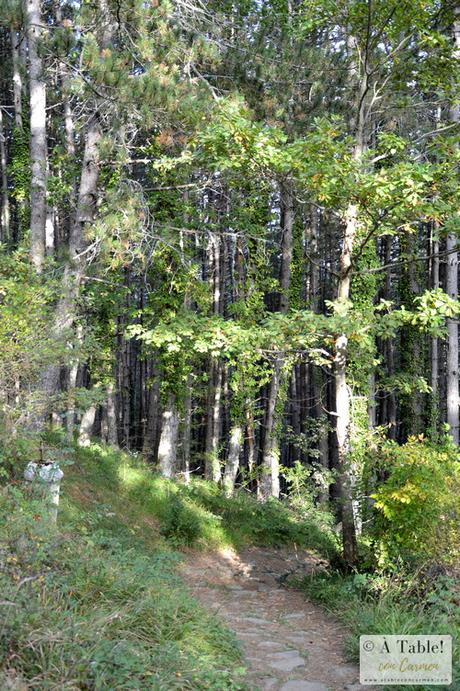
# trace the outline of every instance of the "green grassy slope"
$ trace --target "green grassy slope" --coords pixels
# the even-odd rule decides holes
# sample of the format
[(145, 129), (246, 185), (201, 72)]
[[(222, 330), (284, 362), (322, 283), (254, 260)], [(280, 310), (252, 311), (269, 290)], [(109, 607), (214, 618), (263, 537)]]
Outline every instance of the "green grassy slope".
[(233, 635), (191, 597), (176, 572), (180, 545), (202, 549), (249, 544), (295, 544), (313, 547), (327, 555), (335, 551), (334, 538), (321, 522), (321, 514), (308, 525), (287, 507), (275, 502), (260, 507), (252, 498), (243, 494), (229, 500), (208, 483), (195, 481), (188, 487), (156, 477), (140, 459), (99, 446), (71, 453), (73, 464), (66, 467), (57, 529), (49, 526), (41, 505), (25, 495), (21, 480), (0, 490), (0, 670), (0, 688), (67, 689), (245, 689), (240, 649)]

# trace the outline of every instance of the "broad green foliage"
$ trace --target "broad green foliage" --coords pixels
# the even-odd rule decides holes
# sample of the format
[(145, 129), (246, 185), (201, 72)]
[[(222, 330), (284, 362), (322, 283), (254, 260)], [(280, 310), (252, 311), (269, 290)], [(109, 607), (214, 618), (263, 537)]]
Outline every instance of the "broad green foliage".
[(413, 437), (401, 446), (388, 442), (380, 450), (381, 459), (380, 466), (388, 477), (378, 488), (373, 495), (378, 516), (375, 525), (375, 537), (380, 565), (394, 568), (400, 559), (436, 560), (449, 562), (459, 559), (460, 529), (460, 466), (457, 450), (447, 438), (442, 446), (437, 446), (426, 439)]
[[(234, 368), (231, 383), (234, 393), (252, 393), (269, 380), (274, 354), (283, 351), (293, 352), (292, 363), (298, 357), (307, 355), (313, 362), (331, 367), (335, 333), (346, 333), (349, 338), (353, 359), (360, 363), (361, 373), (356, 368), (356, 384), (358, 389), (365, 387), (365, 375), (374, 364), (375, 336), (389, 338), (403, 325), (408, 324), (433, 334), (443, 333), (446, 317), (460, 313), (459, 305), (441, 290), (428, 291), (415, 300), (415, 307), (411, 312), (403, 306), (396, 310), (389, 301), (382, 301), (375, 306), (358, 303), (330, 303), (331, 314), (327, 315), (317, 314), (309, 310), (290, 310), (287, 314), (271, 313), (256, 321), (252, 319), (247, 322), (243, 316), (238, 320), (214, 316), (207, 316), (181, 308), (179, 299), (186, 289), (182, 286), (177, 294), (178, 300), (176, 309), (171, 309), (173, 303), (162, 306), (158, 302), (153, 310), (143, 311), (144, 323), (131, 324), (127, 329), (129, 336), (137, 338), (149, 349), (159, 353), (168, 372), (169, 385), (179, 393), (193, 365), (207, 357), (223, 360)], [(156, 324), (152, 329), (145, 325), (145, 317), (150, 317)], [(395, 377), (392, 386), (398, 386)], [(406, 377), (405, 386), (411, 385)], [(413, 386), (423, 386), (418, 381)]]

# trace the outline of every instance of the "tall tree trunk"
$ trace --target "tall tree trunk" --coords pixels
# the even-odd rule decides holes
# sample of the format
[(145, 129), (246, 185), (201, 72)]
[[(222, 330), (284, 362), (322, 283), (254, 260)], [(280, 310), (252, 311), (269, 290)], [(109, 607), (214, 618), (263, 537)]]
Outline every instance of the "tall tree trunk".
[[(55, 310), (52, 331), (53, 338), (58, 342), (62, 341), (73, 325), (75, 317), (76, 303), (86, 264), (85, 259), (81, 255), (86, 244), (85, 233), (85, 226), (93, 220), (96, 210), (97, 188), (99, 169), (98, 145), (101, 137), (101, 132), (97, 116), (92, 116), (87, 130), (80, 182), (77, 208), (70, 235), (69, 249), (70, 261), (65, 265), (60, 297)], [(61, 363), (57, 361), (43, 371), (40, 383), (40, 393), (42, 400), (38, 410), (32, 415), (31, 426), (35, 429), (40, 429), (45, 422), (47, 411), (58, 389), (60, 374)]]
[[(455, 443), (459, 444), (459, 377), (458, 373), (459, 363), (458, 323), (456, 319), (448, 319), (447, 376), (447, 419), (450, 429), (450, 433)], [(446, 291), (451, 298), (458, 300), (458, 253), (453, 251), (458, 243), (458, 236), (453, 233), (448, 233), (446, 244), (447, 256), (446, 279)], [(453, 29), (456, 56), (460, 58), (460, 6), (455, 7), (455, 19)], [(450, 118), (453, 123), (460, 123), (460, 105), (456, 104), (450, 109)]]
[(38, 46), (42, 33), (42, 20), (40, 10), (41, 0), (25, 0), (26, 10), (29, 64), (30, 100), (30, 134), (31, 180), (30, 203), (31, 210), (30, 225), (31, 242), (30, 247), (31, 260), (38, 272), (42, 270), (45, 253), (46, 193), (47, 165), (46, 110), (46, 86), (44, 76), (44, 65), (39, 53)]
[(143, 444), (143, 454), (151, 461), (155, 460), (156, 448), (158, 441), (159, 411), (160, 405), (160, 382), (159, 371), (155, 359), (152, 364), (150, 376), (153, 381), (148, 391), (147, 420), (145, 434)]
[[(318, 422), (318, 442), (319, 462), (324, 469), (329, 470), (328, 420), (325, 410), (324, 401), (326, 386), (323, 370), (314, 364), (311, 364), (305, 368), (310, 384), (311, 396), (315, 417)], [(312, 310), (318, 315), (321, 311), (320, 256), (319, 240), (321, 228), (321, 215), (316, 205), (311, 205), (310, 214), (310, 220), (306, 228), (306, 242), (310, 264), (309, 297)], [(329, 490), (325, 486), (320, 489), (319, 502), (325, 505), (329, 500)], [(306, 386), (306, 392), (310, 390)]]
[(23, 125), (22, 92), (23, 87), (22, 84), (21, 63), (20, 44), (21, 39), (19, 33), (14, 29), (12, 29), (10, 35), (12, 53), (13, 75), (13, 98), (14, 104), (15, 126), (22, 131)]
[[(278, 436), (279, 432), (278, 427), (277, 403), (282, 384), (281, 380), (284, 362), (284, 356), (275, 356), (272, 379), (270, 380), (265, 420), (264, 438), (262, 453), (262, 460), (258, 485), (258, 497), (265, 502), (270, 496), (279, 497), (280, 486), (279, 481), (279, 458), (280, 454)], [(289, 295), (291, 280), (291, 270), (293, 247), (294, 201), (292, 191), (288, 184), (282, 184), (281, 189), (282, 219), (282, 252), (280, 278), (280, 292), (279, 309), (280, 313), (287, 313), (289, 306)]]
[[(447, 364), (447, 419), (450, 429), (450, 433), (455, 443), (459, 444), (459, 377), (458, 373), (459, 361), (458, 324), (456, 319), (448, 319), (447, 323), (448, 333)], [(451, 251), (457, 246), (458, 240), (456, 234), (450, 233), (447, 235), (446, 248), (448, 253), (446, 272), (446, 291), (450, 297), (456, 300), (458, 299), (458, 253)]]
[(0, 242), (5, 242), (9, 240), (10, 234), (10, 211), (8, 189), (7, 161), (6, 140), (3, 125), (3, 112), (0, 106), (0, 157), (1, 179), (1, 203), (0, 226)]
[[(221, 477), (219, 454), (219, 445), (221, 430), (221, 406), (223, 375), (222, 366), (219, 360), (211, 360), (209, 372), (209, 382), (207, 406), (207, 418), (205, 452), (205, 478), (219, 483)], [(208, 251), (209, 255), (209, 277), (212, 289), (213, 303), (213, 313), (218, 316), (221, 312), (221, 238), (211, 235)]]
[(246, 422), (247, 451), (248, 472), (251, 474), (255, 466), (256, 458), (256, 441), (254, 425), (254, 418), (253, 411), (251, 406), (252, 402), (247, 400), (246, 405), (246, 410), (245, 414)]
[(107, 422), (107, 443), (111, 446), (118, 446), (117, 416), (116, 415), (116, 406), (115, 387), (113, 382), (110, 382), (107, 386), (106, 418)]
[(161, 474), (165, 477), (170, 478), (174, 477), (177, 469), (177, 451), (178, 429), (178, 417), (175, 396), (169, 395), (167, 403), (162, 415), (162, 427), (160, 437), (158, 452), (158, 463)]
[(78, 440), (78, 445), (81, 447), (86, 447), (90, 445), (91, 437), (93, 430), (97, 408), (96, 405), (91, 405), (84, 413), (81, 420), (80, 425)]
[[(431, 340), (431, 425), (435, 434), (438, 430), (439, 424), (439, 394), (438, 387), (439, 365), (439, 340), (435, 335)], [(438, 232), (437, 224), (433, 223), (431, 232), (430, 245), (430, 252), (433, 256), (431, 262), (431, 281), (433, 290), (439, 289), (440, 283), (439, 242), (437, 234)]]
[(278, 498), (280, 490), (279, 477), (279, 456), (278, 431), (276, 427), (276, 407), (280, 385), (280, 380), (282, 364), (281, 359), (277, 358), (275, 362), (271, 381), (269, 386), (269, 390), (265, 418), (265, 433), (263, 445), (263, 455), (261, 469), (258, 486), (258, 495), (261, 500), (266, 501), (270, 496)]
[[(23, 132), (23, 106), (22, 102), (23, 90), (23, 79), (22, 74), (25, 67), (26, 59), (26, 54), (25, 45), (27, 41), (25, 36), (13, 28), (10, 34), (10, 38), (12, 54), (13, 78), (13, 89), (14, 117), (15, 127), (18, 132), (14, 133), (14, 139), (19, 132)], [(17, 238), (22, 237), (22, 223), (25, 216), (25, 199), (15, 199), (16, 211)]]
[(191, 374), (188, 374), (187, 379), (187, 389), (184, 406), (185, 408), (182, 435), (182, 468), (185, 482), (190, 483), (190, 471), (191, 449), (192, 416), (192, 386), (193, 380)]
[[(348, 354), (348, 339), (345, 333), (336, 335), (334, 347), (334, 367), (336, 430), (338, 467), (337, 482), (340, 498), (343, 552), (344, 561), (351, 568), (357, 563), (358, 559), (353, 497), (355, 480), (350, 454), (351, 450), (350, 428), (351, 424), (351, 404), (347, 376)], [(350, 128), (355, 137), (355, 142), (353, 154), (356, 161), (360, 162), (365, 148), (366, 96), (369, 89), (369, 75), (366, 55), (361, 55), (354, 37), (348, 35), (347, 46), (351, 57), (349, 78), (351, 87), (355, 88), (356, 98), (350, 119)], [(345, 216), (345, 229), (339, 262), (339, 274), (337, 296), (339, 302), (346, 302), (350, 297), (352, 261), (354, 246), (359, 227), (358, 208), (353, 201), (348, 207)]]
[(229, 496), (234, 493), (235, 482), (238, 472), (240, 455), (242, 446), (243, 436), (243, 431), (241, 425), (235, 424), (231, 427), (228, 454), (223, 477), (223, 485), (225, 493)]
[[(408, 252), (410, 255), (408, 265), (408, 274), (411, 297), (416, 297), (421, 291), (419, 281), (416, 258), (417, 256), (417, 235), (409, 235), (407, 239)], [(408, 421), (408, 428), (411, 434), (418, 434), (422, 432), (423, 428), (423, 422), (422, 418), (423, 408), (422, 393), (417, 390), (412, 393), (410, 397), (410, 421)], [(410, 368), (414, 375), (421, 376), (425, 375), (424, 350), (424, 346), (422, 338), (419, 333), (415, 333), (413, 341), (411, 364)]]
[[(386, 393), (385, 400), (385, 410), (386, 414), (382, 424), (388, 424), (388, 435), (390, 439), (396, 439), (397, 431), (397, 414), (396, 397), (394, 389), (392, 389)], [(386, 300), (392, 300), (392, 273), (391, 269), (393, 237), (389, 236), (384, 239), (384, 264), (388, 267), (385, 273), (384, 296)], [(394, 339), (391, 337), (384, 341), (384, 351), (387, 376), (393, 376), (395, 371), (395, 361), (394, 352), (395, 348)]]
[(205, 461), (205, 475), (206, 479), (219, 482), (221, 478), (221, 473), (219, 455), (219, 447), (221, 420), (222, 373), (222, 365), (218, 360), (211, 364), (211, 374), (208, 399), (208, 412), (206, 436)]
[[(352, 567), (358, 561), (353, 499), (354, 481), (350, 458), (351, 445), (350, 432), (351, 419), (350, 396), (347, 379), (348, 341), (346, 334), (339, 334), (335, 340), (334, 372), (335, 380), (336, 431), (338, 454), (338, 485), (340, 498), (344, 560)], [(350, 275), (353, 244), (357, 233), (358, 225), (357, 208), (353, 203), (347, 210), (345, 232), (340, 260), (340, 274), (338, 288), (338, 299), (342, 301), (349, 300), (351, 279)]]

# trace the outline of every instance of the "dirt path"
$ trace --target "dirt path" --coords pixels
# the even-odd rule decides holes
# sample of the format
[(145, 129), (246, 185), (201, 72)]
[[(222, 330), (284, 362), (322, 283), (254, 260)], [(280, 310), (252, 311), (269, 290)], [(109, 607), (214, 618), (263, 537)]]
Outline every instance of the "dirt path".
[(346, 631), (320, 608), (306, 600), (302, 593), (283, 587), (283, 583), (290, 573), (302, 574), (321, 567), (321, 563), (310, 554), (283, 550), (251, 548), (237, 554), (232, 550), (211, 554), (193, 554), (183, 564), (183, 573), (194, 594), (206, 608), (212, 608), (236, 634), (243, 647), (249, 672), (249, 681), (253, 688), (268, 691), (364, 691), (365, 687), (360, 685), (358, 668), (345, 660), (342, 650)]

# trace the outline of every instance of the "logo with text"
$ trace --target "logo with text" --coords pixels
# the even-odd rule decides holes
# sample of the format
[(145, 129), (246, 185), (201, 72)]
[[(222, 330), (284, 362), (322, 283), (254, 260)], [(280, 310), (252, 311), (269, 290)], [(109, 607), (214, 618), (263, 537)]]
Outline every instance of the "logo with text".
[(448, 685), (452, 683), (452, 637), (448, 635), (365, 635), (360, 637), (360, 684), (408, 685), (415, 684), (438, 685)]

